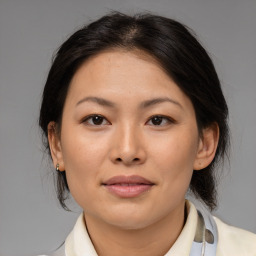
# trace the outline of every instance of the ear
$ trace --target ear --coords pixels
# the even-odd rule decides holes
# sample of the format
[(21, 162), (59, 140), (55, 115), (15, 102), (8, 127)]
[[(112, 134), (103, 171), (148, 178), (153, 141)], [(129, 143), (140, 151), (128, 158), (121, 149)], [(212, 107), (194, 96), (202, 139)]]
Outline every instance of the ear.
[(219, 127), (218, 125), (215, 121), (213, 124), (204, 129), (203, 129), (199, 142), (198, 150), (195, 161), (194, 162), (194, 170), (199, 170), (205, 168), (211, 163), (214, 158), (217, 148), (219, 137)]
[(54, 167), (56, 167), (57, 164), (59, 164), (59, 171), (64, 171), (65, 169), (64, 165), (62, 152), (60, 140), (60, 135), (57, 128), (57, 124), (53, 121), (49, 123), (47, 129), (48, 127), (48, 140), (50, 148), (51, 155), (53, 160)]

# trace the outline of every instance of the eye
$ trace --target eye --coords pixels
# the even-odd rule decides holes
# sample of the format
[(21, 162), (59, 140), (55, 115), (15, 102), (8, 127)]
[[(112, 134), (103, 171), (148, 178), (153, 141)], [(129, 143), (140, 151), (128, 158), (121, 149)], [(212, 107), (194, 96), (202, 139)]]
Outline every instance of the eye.
[(164, 116), (160, 115), (154, 115), (156, 116), (152, 116), (147, 123), (148, 124), (154, 126), (163, 126), (174, 123), (175, 121), (169, 117)]
[(98, 114), (95, 114), (93, 115), (88, 116), (83, 120), (83, 124), (84, 123), (88, 125), (95, 126), (107, 125), (111, 124), (107, 121), (107, 119), (103, 117), (104, 116)]

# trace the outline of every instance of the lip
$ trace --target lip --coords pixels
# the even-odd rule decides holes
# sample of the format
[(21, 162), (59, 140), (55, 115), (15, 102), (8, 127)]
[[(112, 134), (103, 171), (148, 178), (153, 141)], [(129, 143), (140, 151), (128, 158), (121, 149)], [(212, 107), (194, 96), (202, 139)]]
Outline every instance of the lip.
[(144, 193), (148, 191), (153, 187), (154, 183), (140, 176), (134, 175), (130, 176), (115, 176), (102, 183), (103, 186), (110, 192), (115, 195), (119, 197), (126, 198), (130, 198), (137, 197)]

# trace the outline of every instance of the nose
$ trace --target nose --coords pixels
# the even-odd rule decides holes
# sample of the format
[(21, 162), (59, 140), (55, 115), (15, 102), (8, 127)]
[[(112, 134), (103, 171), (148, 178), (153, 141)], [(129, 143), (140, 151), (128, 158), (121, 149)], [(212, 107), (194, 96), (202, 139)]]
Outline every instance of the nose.
[(118, 128), (113, 135), (112, 146), (111, 150), (110, 151), (110, 155), (111, 161), (115, 163), (116, 164), (121, 163), (128, 166), (131, 165), (137, 165), (142, 164), (145, 162), (146, 158), (146, 151), (144, 146), (143, 139), (140, 133), (136, 128), (129, 125), (126, 125), (126, 126)]

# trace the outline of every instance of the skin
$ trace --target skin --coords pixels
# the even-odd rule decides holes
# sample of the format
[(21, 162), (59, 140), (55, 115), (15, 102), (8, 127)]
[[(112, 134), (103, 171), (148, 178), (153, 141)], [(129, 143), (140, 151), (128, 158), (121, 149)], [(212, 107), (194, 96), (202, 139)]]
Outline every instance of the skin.
[[(93, 243), (99, 255), (164, 255), (171, 247), (179, 235), (184, 225), (185, 219), (185, 195), (190, 183), (193, 170), (199, 170), (207, 166), (212, 160), (216, 150), (218, 139), (218, 130), (216, 125), (203, 130), (202, 136), (199, 136), (193, 105), (190, 100), (179, 88), (154, 59), (145, 53), (138, 51), (110, 50), (90, 58), (76, 72), (71, 82), (64, 107), (60, 134), (54, 129), (55, 123), (51, 122), (49, 126), (49, 139), (54, 165), (58, 164), (61, 171), (65, 170), (71, 194), (83, 209), (87, 228)], [(102, 183), (115, 175), (140, 175), (155, 184), (149, 190), (135, 197), (129, 198), (122, 198), (110, 192)], [(89, 99), (87, 97), (99, 97), (110, 102), (113, 106), (102, 105), (102, 101)], [(104, 117), (100, 122), (95, 124), (95, 120), (87, 116), (97, 114)], [(148, 105), (144, 102), (158, 98), (165, 99)], [(157, 124), (152, 116), (165, 116)]]

